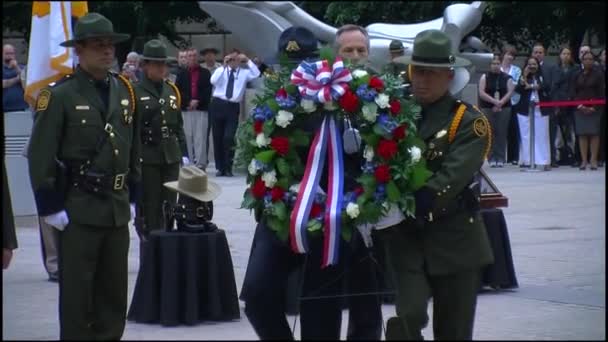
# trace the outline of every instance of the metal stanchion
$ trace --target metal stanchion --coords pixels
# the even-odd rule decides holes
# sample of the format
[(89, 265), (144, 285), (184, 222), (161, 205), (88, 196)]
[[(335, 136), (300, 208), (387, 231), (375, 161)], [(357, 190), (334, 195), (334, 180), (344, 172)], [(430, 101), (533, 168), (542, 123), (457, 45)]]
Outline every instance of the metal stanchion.
[(529, 108), (529, 139), (530, 159), (530, 163), (529, 168), (522, 169), (523, 172), (540, 172), (540, 169), (536, 168), (535, 159), (535, 107), (537, 104), (536, 102), (531, 100)]

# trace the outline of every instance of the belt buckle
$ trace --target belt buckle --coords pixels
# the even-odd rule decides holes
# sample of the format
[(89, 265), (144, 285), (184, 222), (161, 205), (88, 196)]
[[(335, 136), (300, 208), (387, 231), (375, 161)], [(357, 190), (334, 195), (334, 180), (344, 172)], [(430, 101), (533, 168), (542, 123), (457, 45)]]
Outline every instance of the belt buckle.
[(167, 138), (169, 137), (169, 130), (167, 126), (162, 126), (161, 129), (161, 134), (162, 138), (166, 139)]
[(119, 174), (115, 176), (114, 180), (113, 189), (116, 190), (122, 190), (124, 186), (125, 180), (125, 176), (126, 174), (122, 173), (124, 174)]
[(113, 126), (111, 124), (107, 123), (106, 122), (104, 129), (107, 133), (112, 133), (113, 131)]
[(195, 211), (197, 219), (198, 218), (204, 218), (205, 216), (204, 207), (200, 206), (198, 207), (197, 207)]

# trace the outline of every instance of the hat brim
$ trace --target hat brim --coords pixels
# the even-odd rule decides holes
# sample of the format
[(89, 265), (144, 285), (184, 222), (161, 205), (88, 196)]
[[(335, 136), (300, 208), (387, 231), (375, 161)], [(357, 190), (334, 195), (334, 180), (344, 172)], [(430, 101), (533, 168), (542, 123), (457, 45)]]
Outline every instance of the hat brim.
[(74, 47), (77, 42), (93, 38), (110, 38), (114, 44), (126, 41), (130, 38), (130, 34), (115, 33), (110, 34), (94, 34), (86, 36), (81, 38), (68, 40), (59, 44), (60, 46), (67, 47)]
[(410, 65), (414, 65), (432, 67), (448, 68), (465, 67), (471, 65), (471, 63), (469, 60), (459, 57), (455, 57), (454, 63), (429, 63), (416, 61), (412, 60), (411, 54), (406, 56), (396, 57), (393, 61)]
[(152, 57), (140, 56), (141, 60), (156, 61), (168, 62), (168, 58), (166, 57)]
[(207, 53), (208, 52), (212, 52), (217, 55), (218, 53), (219, 55), (219, 50), (214, 48), (207, 48), (200, 50), (200, 54), (203, 55)]
[(205, 202), (211, 201), (215, 199), (221, 194), (221, 190), (220, 186), (216, 183), (208, 180), (207, 183), (207, 192), (193, 192), (182, 189), (178, 187), (178, 181), (175, 181), (164, 183), (164, 186), (175, 191), (179, 193), (200, 201)]

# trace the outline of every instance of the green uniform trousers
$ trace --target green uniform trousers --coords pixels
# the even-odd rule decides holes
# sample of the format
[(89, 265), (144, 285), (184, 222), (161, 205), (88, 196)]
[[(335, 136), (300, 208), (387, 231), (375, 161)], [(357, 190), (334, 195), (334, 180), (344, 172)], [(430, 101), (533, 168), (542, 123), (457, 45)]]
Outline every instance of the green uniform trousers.
[(177, 197), (176, 193), (163, 186), (164, 182), (177, 181), (180, 167), (179, 163), (173, 163), (171, 164), (143, 164), (142, 169), (143, 200), (146, 228), (148, 232), (155, 230), (163, 230), (162, 223), (162, 203), (166, 200), (173, 204), (176, 202)]
[(104, 227), (70, 223), (60, 235), (59, 271), (60, 273), (59, 290), (60, 340), (120, 340), (124, 331), (127, 310), (129, 229), (127, 225), (115, 227)]
[(396, 312), (398, 317), (393, 317), (387, 321), (386, 340), (423, 340), (422, 331), (426, 326), (429, 318), (427, 312), (429, 299), (433, 297), (433, 331), (435, 340), (472, 340), (477, 294), (480, 288), (481, 274), (481, 269), (460, 270), (454, 273), (437, 275), (430, 275), (422, 264), (420, 269), (412, 269), (411, 264), (407, 267), (403, 255), (403, 241), (407, 236), (404, 232), (405, 227), (400, 225), (395, 227), (388, 228), (377, 232), (384, 245), (387, 269), (396, 289)]

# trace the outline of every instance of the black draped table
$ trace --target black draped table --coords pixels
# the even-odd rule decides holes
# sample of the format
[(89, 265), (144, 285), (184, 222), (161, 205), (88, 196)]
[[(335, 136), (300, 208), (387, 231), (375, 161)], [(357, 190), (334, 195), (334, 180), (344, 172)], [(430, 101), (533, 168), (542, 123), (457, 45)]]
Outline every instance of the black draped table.
[(149, 236), (148, 241), (144, 245), (143, 265), (140, 265), (132, 300), (127, 318), (138, 323), (159, 323), (164, 326), (173, 326), (181, 324), (192, 325), (208, 320), (215, 321), (223, 321), (241, 318), (240, 314), (233, 265), (225, 233), (222, 229), (209, 233), (198, 233), (154, 231)]

